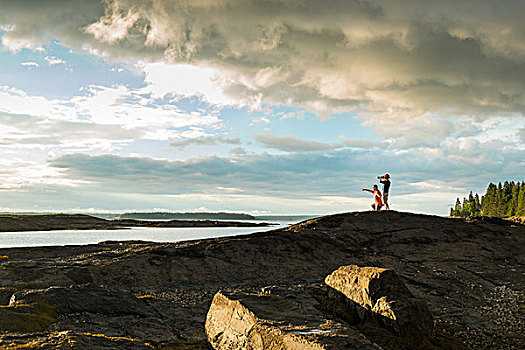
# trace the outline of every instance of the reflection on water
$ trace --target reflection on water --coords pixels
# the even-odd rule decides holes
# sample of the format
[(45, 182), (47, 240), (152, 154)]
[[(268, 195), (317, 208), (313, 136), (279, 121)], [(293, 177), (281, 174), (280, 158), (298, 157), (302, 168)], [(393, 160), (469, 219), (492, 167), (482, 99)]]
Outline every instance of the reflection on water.
[(245, 227), (193, 228), (136, 228), (116, 230), (78, 230), (44, 231), (8, 232), (0, 232), (0, 248), (39, 246), (54, 246), (95, 244), (101, 242), (110, 240), (119, 241), (138, 240), (158, 242), (171, 242), (210, 238), (241, 235), (256, 232), (261, 232), (288, 226), (290, 222), (283, 222), (278, 225), (267, 227), (255, 227), (249, 228)]

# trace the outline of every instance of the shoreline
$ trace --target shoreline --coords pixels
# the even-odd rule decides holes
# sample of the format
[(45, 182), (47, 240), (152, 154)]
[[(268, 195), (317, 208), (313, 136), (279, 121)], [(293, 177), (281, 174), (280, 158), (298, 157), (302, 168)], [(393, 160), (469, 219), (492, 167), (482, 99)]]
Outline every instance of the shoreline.
[(123, 219), (109, 220), (88, 215), (82, 214), (43, 214), (41, 215), (0, 215), (0, 232), (50, 231), (71, 230), (115, 230), (132, 228), (137, 227), (145, 227), (158, 228), (162, 227), (169, 228), (200, 227), (204, 228), (209, 227), (265, 227), (276, 226), (279, 224), (274, 223), (262, 222), (258, 223), (252, 222), (231, 221), (221, 220), (181, 220), (155, 221), (128, 219)]

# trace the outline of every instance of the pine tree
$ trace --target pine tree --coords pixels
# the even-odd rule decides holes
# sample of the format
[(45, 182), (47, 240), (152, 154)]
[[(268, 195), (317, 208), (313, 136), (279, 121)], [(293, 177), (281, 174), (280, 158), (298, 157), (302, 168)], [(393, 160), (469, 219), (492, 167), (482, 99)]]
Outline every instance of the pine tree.
[(495, 184), (491, 183), (490, 182), (487, 188), (486, 193), (483, 197), (481, 209), (482, 215), (487, 216), (496, 216), (497, 194), (497, 188)]
[(506, 215), (507, 217), (511, 217), (516, 215), (518, 207), (518, 199), (520, 187), (519, 183), (515, 184), (512, 180), (511, 185), (511, 193), (509, 202), (507, 206)]
[(504, 196), (503, 187), (501, 182), (498, 183), (497, 192), (497, 196), (495, 205), (494, 216), (501, 217), (502, 217), (504, 205)]
[(481, 214), (481, 206), (479, 196), (477, 192), (475, 195), (475, 200), (474, 204), (475, 208), (475, 216), (480, 216)]
[(462, 209), (460, 215), (462, 217), (467, 217), (468, 215), (469, 205), (467, 200), (464, 196), (463, 200)]
[(503, 186), (502, 189), (501, 197), (499, 199), (500, 215), (498, 216), (503, 217), (508, 216), (509, 209), (511, 210), (512, 188), (513, 183), (509, 182), (510, 181), (505, 181)]
[(472, 191), (470, 191), (468, 199), (467, 209), (466, 212), (467, 216), (475, 216), (475, 203), (474, 196)]
[(454, 209), (454, 216), (458, 217), (459, 215), (460, 217), (461, 213), (462, 208), (461, 203), (459, 197), (456, 199), (456, 203)]
[(519, 216), (525, 216), (525, 182), (522, 182), (520, 188), (518, 197), (518, 201), (516, 215)]

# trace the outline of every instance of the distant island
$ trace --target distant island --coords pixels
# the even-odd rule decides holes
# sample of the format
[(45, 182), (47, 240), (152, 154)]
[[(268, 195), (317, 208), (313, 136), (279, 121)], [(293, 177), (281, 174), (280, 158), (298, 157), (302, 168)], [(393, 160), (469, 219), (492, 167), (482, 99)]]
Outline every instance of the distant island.
[(119, 216), (120, 219), (141, 219), (145, 220), (152, 219), (168, 220), (179, 219), (204, 220), (255, 220), (257, 218), (249, 214), (243, 213), (214, 212), (189, 212), (185, 213), (173, 212), (134, 212), (121, 214)]
[(458, 197), (456, 200), (455, 206), (450, 209), (450, 217), (467, 217), (482, 216), (506, 218), (517, 217), (525, 217), (525, 181), (520, 182), (506, 181), (502, 184), (500, 181), (497, 185), (493, 183), (489, 183), (485, 194), (480, 197), (477, 192), (474, 196), (472, 190), (467, 198), (464, 198), (462, 203)]
[(131, 219), (116, 219), (110, 220), (93, 216), (81, 214), (59, 214), (17, 215), (0, 215), (0, 231), (5, 232), (36, 231), (67, 230), (110, 230), (127, 228), (132, 227), (167, 227), (171, 228), (184, 227), (266, 227), (277, 224), (262, 222), (230, 221), (208, 220), (172, 220), (154, 221)]
[(243, 220), (264, 221), (262, 220), (296, 222), (318, 217), (318, 214), (302, 215), (273, 214), (255, 215), (239, 212), (158, 212), (136, 212), (114, 213), (103, 213), (83, 212), (79, 211), (74, 213), (52, 212), (0, 212), (0, 216), (35, 215), (88, 215), (93, 217), (111, 220), (124, 220), (128, 219), (145, 220)]
[(116, 213), (89, 214), (97, 217), (109, 219), (127, 219), (150, 220), (260, 220), (283, 221), (301, 221), (320, 216), (318, 215), (289, 215), (283, 214), (279, 215), (274, 214), (258, 215), (253, 215), (245, 213), (219, 212), (128, 212), (130, 213), (114, 214)]

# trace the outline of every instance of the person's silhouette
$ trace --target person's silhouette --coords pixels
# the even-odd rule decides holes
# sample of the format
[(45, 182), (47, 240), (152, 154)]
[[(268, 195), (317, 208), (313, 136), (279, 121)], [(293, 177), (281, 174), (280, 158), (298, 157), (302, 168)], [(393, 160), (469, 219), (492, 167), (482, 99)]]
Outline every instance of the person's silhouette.
[(384, 205), (386, 210), (389, 210), (389, 206), (388, 202), (390, 185), (391, 185), (390, 179), (390, 175), (389, 174), (385, 174), (385, 175), (379, 177), (380, 183), (383, 184), (383, 197), (382, 197)]

